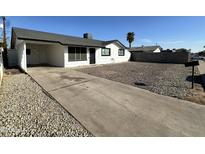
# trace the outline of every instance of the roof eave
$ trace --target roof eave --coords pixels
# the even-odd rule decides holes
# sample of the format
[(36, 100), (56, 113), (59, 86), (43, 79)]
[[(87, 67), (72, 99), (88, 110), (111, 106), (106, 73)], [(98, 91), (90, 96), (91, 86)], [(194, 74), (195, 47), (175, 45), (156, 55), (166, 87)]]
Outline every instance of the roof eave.
[(70, 46), (79, 46), (83, 47), (81, 46), (86, 47), (105, 47), (103, 46), (98, 45), (100, 46), (93, 45), (89, 45), (79, 44), (63, 43), (59, 41), (44, 40), (39, 39), (35, 39), (20, 37), (17, 38), (20, 40), (34, 41), (41, 42), (56, 43), (61, 44), (59, 45)]

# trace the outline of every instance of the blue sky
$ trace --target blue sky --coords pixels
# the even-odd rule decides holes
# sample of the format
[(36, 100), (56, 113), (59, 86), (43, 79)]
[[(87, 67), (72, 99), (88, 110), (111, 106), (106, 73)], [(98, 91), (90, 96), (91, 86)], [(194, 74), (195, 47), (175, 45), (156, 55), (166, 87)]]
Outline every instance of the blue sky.
[(82, 37), (83, 33), (88, 32), (92, 33), (95, 39), (104, 40), (118, 39), (124, 44), (128, 46), (126, 39), (126, 34), (131, 31), (135, 33), (135, 40), (133, 46), (149, 45), (153, 45), (157, 44), (162, 46), (164, 49), (169, 48), (185, 48), (192, 49), (192, 52), (203, 50), (203, 46), (205, 45), (205, 17), (156, 17), (141, 16), (137, 17), (7, 17), (10, 23), (10, 27), (14, 26), (19, 27), (32, 29), (63, 34), (78, 36)]

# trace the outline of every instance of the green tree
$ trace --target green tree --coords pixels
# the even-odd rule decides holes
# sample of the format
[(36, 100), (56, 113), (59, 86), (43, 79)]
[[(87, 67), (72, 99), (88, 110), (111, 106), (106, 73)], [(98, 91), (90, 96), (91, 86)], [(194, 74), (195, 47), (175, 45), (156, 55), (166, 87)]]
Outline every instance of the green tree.
[(135, 35), (134, 32), (128, 32), (127, 35), (127, 40), (129, 43), (129, 48), (131, 48), (131, 45), (135, 38), (134, 39)]

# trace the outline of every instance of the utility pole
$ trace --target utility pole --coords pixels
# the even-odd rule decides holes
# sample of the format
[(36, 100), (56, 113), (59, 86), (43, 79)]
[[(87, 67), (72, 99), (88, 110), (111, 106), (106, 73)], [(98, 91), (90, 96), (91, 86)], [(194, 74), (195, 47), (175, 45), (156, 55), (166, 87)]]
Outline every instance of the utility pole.
[(3, 25), (3, 40), (2, 44), (3, 42), (3, 47), (4, 49), (7, 48), (6, 35), (6, 19), (3, 15), (2, 17)]
[(7, 68), (8, 66), (8, 60), (7, 49), (7, 45), (6, 30), (6, 19), (3, 15), (2, 17), (3, 27), (3, 43), (2, 41), (3, 45), (3, 49), (4, 49), (3, 55), (3, 59), (4, 67)]

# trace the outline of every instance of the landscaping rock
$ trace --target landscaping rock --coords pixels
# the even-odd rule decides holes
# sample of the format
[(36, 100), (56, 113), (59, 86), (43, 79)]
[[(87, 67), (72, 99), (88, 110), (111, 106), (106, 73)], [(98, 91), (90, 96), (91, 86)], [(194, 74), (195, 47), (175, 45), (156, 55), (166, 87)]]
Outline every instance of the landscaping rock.
[(27, 136), (25, 137), (34, 136), (46, 137), (55, 136), (94, 136), (90, 133), (75, 119), (64, 109), (54, 100), (49, 97), (43, 92), (41, 87), (31, 79), (28, 75), (24, 74), (17, 74), (5, 76), (1, 89), (0, 102), (0, 136)]
[[(176, 97), (181, 99), (185, 99), (187, 97), (193, 96), (194, 94), (191, 89), (191, 83), (190, 79), (192, 70), (191, 71), (191, 67), (186, 67), (182, 64), (178, 64), (156, 63), (134, 62), (125, 62), (127, 63), (114, 64), (110, 64), (93, 67), (81, 68), (79, 68), (76, 70), (86, 73), (111, 80), (120, 82), (141, 88), (148, 90), (152, 92), (167, 96)], [(198, 71), (196, 67), (196, 76), (198, 73)], [(196, 86), (200, 86), (200, 84), (195, 84)]]

